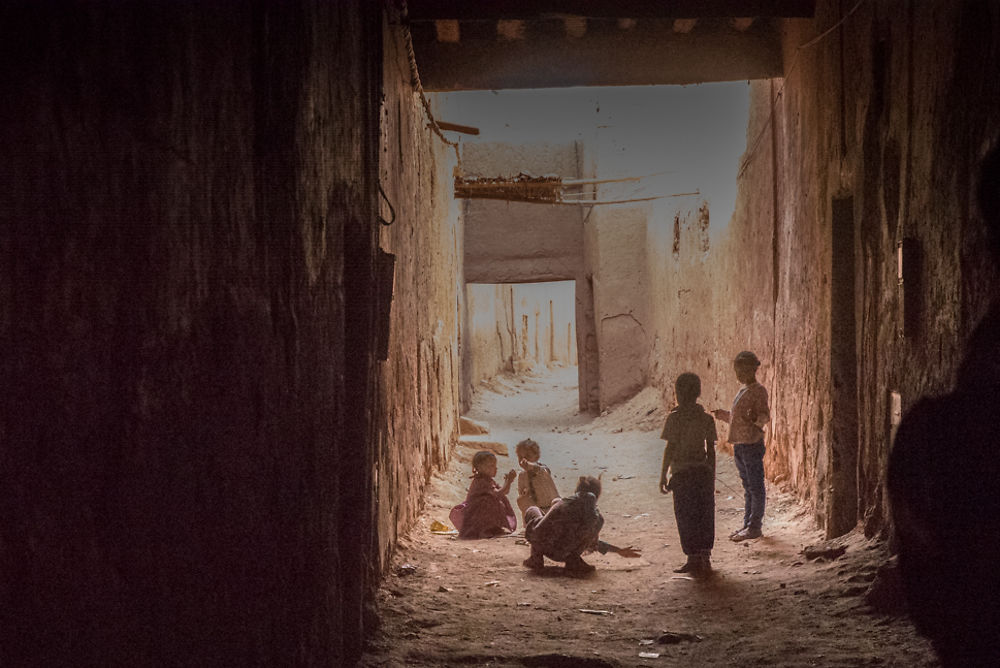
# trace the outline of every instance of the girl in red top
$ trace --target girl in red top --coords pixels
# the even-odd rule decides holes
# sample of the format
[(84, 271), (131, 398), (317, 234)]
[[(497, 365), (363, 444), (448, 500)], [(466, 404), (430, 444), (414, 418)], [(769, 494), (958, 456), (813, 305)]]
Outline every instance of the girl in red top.
[(490, 451), (478, 451), (472, 460), (473, 474), (465, 502), (454, 507), (450, 513), (450, 519), (462, 538), (488, 538), (515, 531), (517, 525), (515, 514), (507, 497), (512, 483), (516, 477), (515, 471), (511, 470), (504, 477), (504, 486), (498, 486), (494, 479), (498, 469), (496, 456)]

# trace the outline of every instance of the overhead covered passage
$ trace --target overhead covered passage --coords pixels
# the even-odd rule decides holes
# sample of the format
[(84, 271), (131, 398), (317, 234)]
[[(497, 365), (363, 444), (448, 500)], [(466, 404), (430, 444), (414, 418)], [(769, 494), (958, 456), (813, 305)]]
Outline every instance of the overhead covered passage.
[(778, 19), (812, 17), (815, 0), (781, 0), (773, 2), (738, 0), (655, 2), (640, 0), (567, 2), (562, 0), (474, 3), (451, 0), (414, 0), (409, 3), (408, 16), (415, 54), (425, 91), (485, 90), (507, 88), (541, 88), (583, 86), (684, 84), (782, 76), (781, 42)]

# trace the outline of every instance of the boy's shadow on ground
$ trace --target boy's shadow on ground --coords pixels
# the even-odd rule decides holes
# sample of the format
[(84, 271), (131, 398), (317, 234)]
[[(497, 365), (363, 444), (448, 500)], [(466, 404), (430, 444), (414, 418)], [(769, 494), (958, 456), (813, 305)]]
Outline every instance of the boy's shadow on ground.
[[(603, 574), (607, 575), (620, 573), (620, 570), (596, 568), (598, 569), (584, 573), (568, 570), (564, 566), (546, 565), (539, 569), (526, 569), (526, 575), (531, 576), (546, 578), (591, 579)], [(683, 579), (688, 579), (702, 581), (712, 580), (716, 574), (714, 572), (698, 576), (683, 576)]]
[(526, 569), (527, 575), (545, 578), (589, 579), (595, 577), (597, 571), (593, 571), (582, 573), (567, 570), (564, 566), (546, 565), (539, 569)]

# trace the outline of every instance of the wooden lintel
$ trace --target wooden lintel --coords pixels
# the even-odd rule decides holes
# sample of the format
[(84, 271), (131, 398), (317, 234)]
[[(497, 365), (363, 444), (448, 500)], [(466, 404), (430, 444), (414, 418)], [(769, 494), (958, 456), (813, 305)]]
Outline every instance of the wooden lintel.
[(480, 132), (479, 128), (446, 122), (440, 121), (436, 121), (441, 130), (457, 132), (472, 135), (479, 135)]

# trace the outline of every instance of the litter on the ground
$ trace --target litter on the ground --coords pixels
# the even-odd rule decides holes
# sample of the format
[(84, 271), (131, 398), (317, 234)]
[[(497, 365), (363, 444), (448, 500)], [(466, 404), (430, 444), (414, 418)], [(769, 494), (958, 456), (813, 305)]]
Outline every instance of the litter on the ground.
[(433, 520), (430, 525), (430, 533), (438, 535), (457, 535), (459, 532), (455, 529), (453, 529), (447, 525), (436, 520)]
[(580, 612), (588, 614), (601, 615), (605, 616), (614, 614), (613, 612), (608, 610), (594, 609), (579, 609)]
[(499, 580), (492, 580), (485, 583), (484, 582), (484, 586), (488, 586), (486, 587), (492, 586), (494, 587), (499, 586), (500, 582)]
[(655, 652), (639, 652), (638, 657), (643, 658), (652, 659), (659, 658), (660, 654)]
[(682, 642), (700, 642), (703, 638), (699, 635), (690, 633), (663, 631), (656, 641), (661, 644), (676, 644)]
[(619, 480), (624, 480), (631, 479), (635, 478), (635, 476), (630, 474), (625, 474), (627, 475), (618, 475), (613, 477), (612, 480), (616, 481)]
[(405, 563), (396, 568), (396, 574), (399, 576), (406, 576), (411, 575), (416, 573), (418, 569), (415, 565), (409, 563)]
[(694, 578), (687, 576), (683, 576), (677, 575), (679, 576), (673, 576), (672, 575), (671, 580), (686, 580), (693, 581)]
[(642, 646), (646, 646), (654, 644), (655, 641), (652, 639), (643, 639), (639, 640), (639, 645)]

